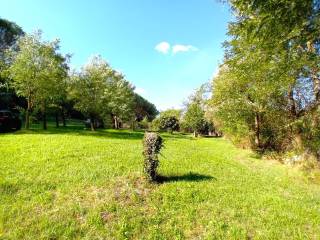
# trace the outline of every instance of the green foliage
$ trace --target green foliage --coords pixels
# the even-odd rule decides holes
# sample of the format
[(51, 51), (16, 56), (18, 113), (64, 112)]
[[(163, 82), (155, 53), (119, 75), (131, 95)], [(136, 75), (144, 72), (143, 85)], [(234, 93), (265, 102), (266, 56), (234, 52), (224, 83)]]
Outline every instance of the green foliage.
[(142, 121), (138, 122), (138, 125), (140, 129), (147, 129), (147, 131), (150, 127), (150, 120), (149, 122), (148, 117), (144, 117)]
[(112, 115), (115, 128), (119, 128), (120, 121), (132, 119), (134, 114), (134, 98), (133, 87), (129, 82), (125, 80), (123, 75), (113, 70), (108, 64), (108, 63), (99, 56), (94, 56), (87, 65), (83, 67), (80, 73), (74, 73), (71, 82), (69, 92), (70, 97), (75, 101), (75, 108), (82, 112), (86, 116), (90, 118), (91, 124), (91, 129), (94, 130), (94, 126), (93, 124), (94, 120), (98, 118), (102, 119), (109, 115)]
[(208, 103), (209, 103), (211, 88), (210, 84), (206, 83), (201, 86), (190, 96), (188, 102), (186, 102), (186, 107), (182, 122), (182, 129), (187, 132), (193, 132), (195, 137), (199, 134), (203, 134), (206, 135), (210, 133), (217, 134), (214, 126), (213, 121)]
[(150, 121), (152, 121), (158, 114), (159, 113), (154, 104), (151, 103), (141, 96), (139, 94), (135, 93), (134, 107), (135, 115), (135, 120), (139, 122), (146, 118)]
[(160, 113), (160, 117), (174, 117), (179, 120), (181, 119), (182, 115), (182, 110), (178, 109), (170, 109), (163, 111)]
[[(319, 137), (314, 130), (319, 118), (317, 111), (320, 105), (320, 82), (318, 62), (320, 58), (319, 51), (319, 19), (319, 2), (310, 0), (251, 1), (235, 0), (229, 0), (231, 6), (236, 16), (235, 21), (229, 24), (229, 31), (230, 39), (225, 44), (225, 58), (218, 75), (213, 82), (213, 97), (210, 103), (210, 109), (213, 114), (213, 118), (223, 129), (225, 133), (240, 142), (248, 142), (254, 149), (284, 151), (292, 148), (303, 149), (311, 149), (307, 146), (311, 142), (316, 142)], [(314, 134), (308, 135), (311, 131)]]
[[(41, 38), (41, 32), (39, 31), (30, 35), (26, 35), (18, 39), (17, 44), (18, 52), (13, 46), (7, 54), (8, 58), (11, 63), (7, 71), (12, 80), (11, 85), (15, 90), (18, 95), (26, 98), (28, 103), (27, 112), (29, 113), (33, 107), (41, 105), (43, 114), (45, 114), (47, 104), (53, 102), (60, 97), (62, 92), (66, 89), (66, 82), (68, 67), (66, 62), (69, 56), (63, 56), (58, 53), (59, 47), (59, 39), (52, 42), (44, 42)], [(28, 118), (29, 114), (27, 114), (26, 125), (28, 129), (29, 120)]]
[(1, 38), (0, 45), (0, 57), (2, 57), (2, 52), (3, 54), (4, 50), (9, 48), (14, 45), (18, 37), (24, 34), (23, 29), (22, 31), (21, 27), (14, 23), (4, 19), (0, 18), (0, 40)]
[(5, 55), (5, 51), (11, 47), (15, 44), (18, 37), (24, 34), (23, 30), (17, 25), (14, 23), (4, 19), (0, 18), (0, 71), (0, 92), (8, 92), (9, 86), (8, 76), (6, 74), (4, 70), (8, 67), (9, 63), (6, 58)]
[(69, 90), (69, 95), (71, 99), (75, 101), (74, 107), (81, 112), (86, 116), (90, 118), (91, 124), (91, 130), (94, 130), (94, 120), (99, 117), (102, 111), (103, 106), (105, 106), (103, 101), (104, 99), (105, 89), (107, 88), (107, 84), (106, 80), (111, 74), (111, 70), (108, 64), (99, 56), (95, 56), (90, 60), (88, 64), (83, 67), (80, 73), (74, 73), (71, 79)]
[(113, 117), (114, 122), (114, 126), (117, 130), (120, 127), (118, 123), (125, 121), (133, 121), (135, 116), (134, 108), (135, 104), (135, 96), (133, 92), (134, 88), (131, 83), (126, 80), (122, 74), (118, 72), (113, 70), (112, 72), (112, 76), (108, 79), (107, 84), (108, 87), (105, 91), (105, 105), (109, 107), (106, 108), (104, 114), (108, 114), (109, 110)]
[(154, 131), (159, 131), (160, 129), (160, 118), (158, 117), (154, 119), (151, 123), (151, 130)]
[(181, 118), (182, 112), (181, 110), (175, 109), (169, 109), (165, 111), (162, 111), (159, 116), (155, 119), (153, 120), (152, 125), (152, 129), (156, 131), (160, 130), (164, 130), (168, 131), (172, 133), (174, 131), (178, 131), (180, 127), (179, 126), (179, 122)]
[(159, 161), (158, 156), (160, 153), (161, 149), (163, 146), (163, 140), (159, 134), (152, 132), (146, 132), (144, 136), (143, 143), (144, 168), (144, 171), (147, 177), (150, 181), (156, 181), (157, 179), (158, 174), (157, 173), (157, 169), (159, 165)]
[(193, 103), (191, 103), (187, 108), (187, 110), (184, 116), (184, 120), (187, 126), (188, 127), (194, 132), (195, 136), (205, 127), (206, 122), (204, 118), (204, 112), (201, 107), (200, 105), (195, 102)]
[(177, 116), (168, 116), (164, 115), (164, 116), (161, 115), (159, 119), (159, 128), (162, 130), (166, 130), (171, 132), (172, 133), (174, 131), (178, 131), (179, 129), (179, 120), (175, 117)]

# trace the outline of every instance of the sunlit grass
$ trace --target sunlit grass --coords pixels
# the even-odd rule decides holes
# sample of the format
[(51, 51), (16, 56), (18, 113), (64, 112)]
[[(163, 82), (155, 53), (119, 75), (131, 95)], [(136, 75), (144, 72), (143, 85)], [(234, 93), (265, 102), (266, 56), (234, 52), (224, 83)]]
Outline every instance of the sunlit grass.
[(225, 140), (212, 138), (193, 139), (189, 136), (164, 134), (165, 148), (161, 157), (160, 173), (163, 177), (164, 182), (160, 184), (148, 184), (142, 176), (142, 142), (143, 132), (100, 130), (95, 132), (85, 131), (81, 125), (57, 129), (50, 127), (48, 131), (34, 130), (0, 135), (0, 239), (68, 239), (73, 238), (96, 239), (246, 239), (320, 239), (320, 186), (306, 182), (301, 173), (279, 164), (273, 164), (253, 157), (250, 152), (237, 149)]

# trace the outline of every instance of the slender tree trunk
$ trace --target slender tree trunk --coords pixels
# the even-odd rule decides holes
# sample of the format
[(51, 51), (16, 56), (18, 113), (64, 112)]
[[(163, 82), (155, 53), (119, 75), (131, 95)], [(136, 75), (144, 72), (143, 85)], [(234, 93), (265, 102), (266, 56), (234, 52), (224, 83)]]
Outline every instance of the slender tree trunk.
[[(293, 122), (297, 120), (298, 118), (296, 107), (296, 104), (294, 99), (293, 90), (291, 87), (288, 92), (289, 103), (290, 107), (290, 112), (291, 118)], [(294, 126), (293, 130), (292, 128), (293, 133), (295, 148), (300, 150), (301, 149), (303, 148), (302, 133), (301, 127), (299, 126)]]
[(30, 116), (31, 104), (30, 97), (28, 97), (27, 102), (27, 107), (25, 119), (25, 128), (28, 129), (30, 128)]
[(47, 130), (47, 120), (46, 116), (47, 118), (46, 113), (46, 103), (47, 102), (43, 101), (42, 106), (42, 116), (43, 120), (42, 118), (43, 122), (43, 130)]
[(117, 116), (114, 116), (114, 125), (115, 129), (119, 129)]
[(92, 117), (91, 116), (90, 121), (91, 131), (95, 131), (94, 124), (94, 118)]
[(258, 112), (257, 114), (256, 112), (255, 117), (255, 143), (257, 148), (261, 148), (261, 144), (260, 133), (261, 129), (260, 131), (261, 125), (261, 118)]
[(198, 137), (198, 134), (196, 130), (195, 129), (193, 133), (194, 137)]
[(59, 125), (59, 115), (57, 110), (55, 113), (55, 116), (56, 126), (58, 129)]

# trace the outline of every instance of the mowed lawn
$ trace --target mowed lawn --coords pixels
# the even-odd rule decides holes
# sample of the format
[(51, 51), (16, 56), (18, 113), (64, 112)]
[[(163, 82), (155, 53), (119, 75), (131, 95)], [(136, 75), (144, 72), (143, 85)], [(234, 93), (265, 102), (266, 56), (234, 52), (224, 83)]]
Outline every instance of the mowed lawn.
[(142, 176), (142, 132), (103, 130), (92, 132), (75, 127), (56, 129), (52, 127), (48, 131), (34, 130), (0, 135), (0, 239), (320, 239), (320, 186), (306, 181), (301, 172), (283, 165), (255, 158), (251, 152), (235, 148), (228, 140), (213, 138), (194, 139), (190, 136), (164, 134), (165, 144), (159, 170), (165, 181), (160, 184), (148, 184)]

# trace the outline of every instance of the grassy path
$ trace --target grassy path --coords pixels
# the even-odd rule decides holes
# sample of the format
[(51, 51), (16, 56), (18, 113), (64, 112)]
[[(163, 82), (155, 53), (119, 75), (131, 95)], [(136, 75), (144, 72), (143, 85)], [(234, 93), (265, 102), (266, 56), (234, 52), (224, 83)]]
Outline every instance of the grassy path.
[(39, 131), (4, 134), (0, 135), (0, 239), (192, 239), (320, 239), (320, 186), (306, 182), (299, 172), (279, 164), (275, 164), (254, 158), (250, 152), (237, 149), (225, 140), (204, 138), (196, 140), (182, 135), (165, 135), (166, 144), (161, 161), (160, 173), (168, 178), (163, 184), (149, 185), (142, 177), (141, 141), (143, 134), (139, 132), (115, 131), (98, 131), (94, 133), (76, 129), (56, 130), (52, 129), (46, 132)]

